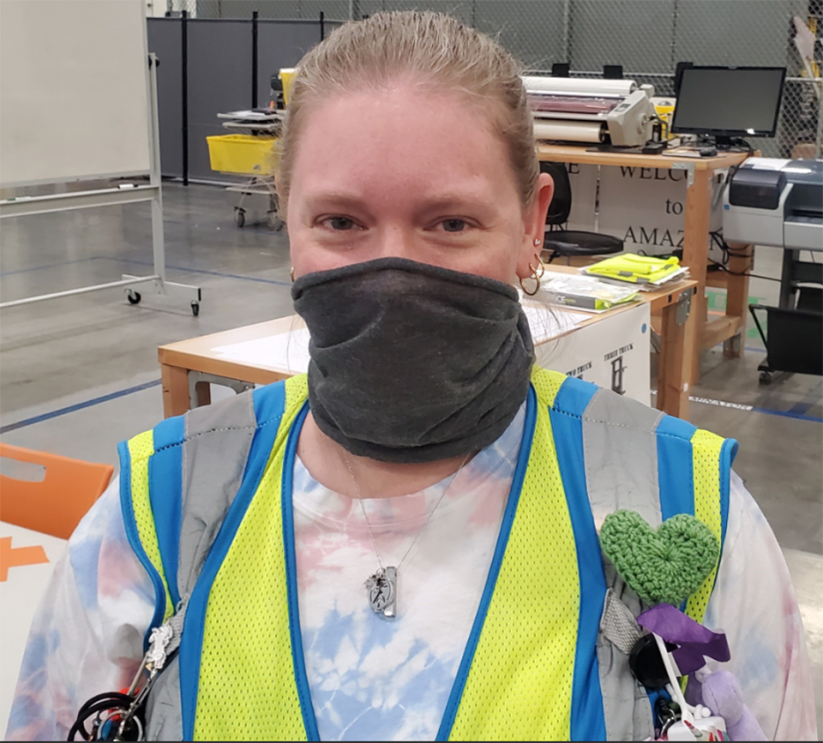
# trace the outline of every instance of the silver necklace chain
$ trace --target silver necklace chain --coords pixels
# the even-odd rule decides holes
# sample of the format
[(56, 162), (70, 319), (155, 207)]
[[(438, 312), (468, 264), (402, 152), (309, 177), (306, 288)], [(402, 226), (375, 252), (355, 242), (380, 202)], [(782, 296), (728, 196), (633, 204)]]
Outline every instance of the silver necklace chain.
[(379, 565), (379, 570), (370, 576), (365, 583), (369, 593), (369, 602), (374, 611), (388, 618), (394, 618), (396, 612), (397, 574), (402, 567), (428, 525), (432, 517), (444, 499), (460, 472), (472, 456), (473, 452), (468, 453), (454, 474), (453, 478), (438, 499), (434, 507), (426, 517), (425, 521), (401, 559), (397, 567), (385, 566), (379, 550), (374, 532), (365, 510), (362, 493), (353, 471), (351, 457), (347, 450), (343, 448), (343, 457), (357, 495), (363, 517), (368, 529)]

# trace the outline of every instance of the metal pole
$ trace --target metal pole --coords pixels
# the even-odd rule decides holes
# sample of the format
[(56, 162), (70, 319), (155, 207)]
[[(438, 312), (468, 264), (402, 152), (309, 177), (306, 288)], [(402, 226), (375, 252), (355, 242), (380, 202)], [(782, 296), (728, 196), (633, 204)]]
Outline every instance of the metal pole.
[(182, 102), (182, 172), (184, 186), (189, 186), (189, 132), (188, 109), (188, 43), (187, 39), (188, 21), (188, 13), (185, 9), (181, 15), (181, 66), (182, 88), (181, 92)]
[(151, 204), (153, 256), (154, 271), (164, 283), (166, 278), (163, 214), (159, 136), (159, 121), (157, 97), (157, 69), (158, 61), (156, 55), (149, 54), (149, 91), (151, 151), (151, 161), (150, 184), (156, 188)]
[(778, 307), (783, 308), (794, 309), (794, 265), (801, 251), (787, 250), (783, 250), (783, 257)]
[(161, 278), (156, 275), (144, 277), (131, 277), (127, 279), (96, 285), (44, 295), (6, 302), (0, 304), (0, 309), (6, 309), (11, 307), (23, 305), (51, 299), (77, 295), (105, 289), (127, 286), (155, 281)]
[(559, 61), (571, 64), (571, 39), (570, 16), (570, 0), (564, 0), (563, 15), (563, 47), (565, 58)]
[(323, 11), (320, 11), (319, 17), (320, 33), (320, 41), (322, 42), (325, 37), (325, 15)]
[(251, 106), (253, 110), (258, 107), (258, 23), (259, 11), (254, 10), (252, 17), (252, 91)]
[(823, 78), (819, 78), (812, 83), (815, 91), (818, 95), (818, 114), (817, 131), (815, 153), (815, 158), (819, 160), (823, 155)]
[(670, 50), (670, 68), (673, 75), (675, 73), (676, 65), (676, 49), (677, 29), (678, 7), (678, 0), (674, 0), (673, 5), (673, 22), (671, 43)]

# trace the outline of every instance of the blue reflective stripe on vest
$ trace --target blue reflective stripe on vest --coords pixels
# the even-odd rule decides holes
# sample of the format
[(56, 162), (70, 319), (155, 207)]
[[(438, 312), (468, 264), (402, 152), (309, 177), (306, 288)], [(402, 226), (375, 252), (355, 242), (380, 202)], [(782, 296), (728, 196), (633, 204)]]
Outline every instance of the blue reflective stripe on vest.
[(167, 419), (156, 426), (153, 432), (155, 454), (150, 458), (148, 469), (150, 502), (153, 515), (163, 569), (173, 604), (177, 606), (180, 600), (178, 584), (178, 571), (182, 493), (182, 449), (180, 445), (184, 437), (184, 418), (180, 416)]
[(118, 450), (120, 462), (120, 498), (126, 535), (129, 543), (151, 579), (155, 594), (155, 610), (150, 624), (144, 636), (144, 652), (148, 650), (149, 644), (149, 636), (152, 630), (161, 624), (165, 615), (166, 592), (162, 579), (147, 555), (140, 539), (135, 518), (131, 488), (131, 459), (128, 442), (124, 441), (118, 444)]
[(184, 740), (193, 740), (200, 670), (206, 607), (213, 582), (233, 541), (250, 503), (257, 490), (274, 443), (285, 405), (285, 384), (281, 382), (255, 390), (252, 394), (257, 425), (241, 485), (221, 527), (205, 562), (191, 596), (186, 614), (179, 653), (182, 727)]
[(563, 485), (576, 542), (580, 591), (580, 607), (572, 692), (570, 736), (572, 740), (606, 740), (606, 729), (596, 645), (606, 589), (606, 584), (598, 538), (590, 508), (585, 475), (582, 417), (598, 386), (570, 377), (561, 385), (550, 412), (551, 426)]
[(528, 393), (523, 435), (509, 495), (489, 572), (481, 599), (454, 683), (435, 740), (444, 741), (449, 739), (487, 613), (502, 564), (520, 497), (533, 442), (536, 422), (537, 400), (534, 387), (530, 385)]
[(296, 451), (300, 433), (309, 409), (307, 401), (295, 420), (289, 433), (285, 451), (281, 484), (281, 499), (283, 538), (285, 555), (290, 637), (296, 685), (308, 741), (320, 741), (306, 670), (302, 639), (302, 633), (299, 616), (298, 585), (297, 581), (294, 533), (293, 498), (293, 476)]
[(661, 517), (664, 521), (677, 514), (695, 514), (694, 496), (693, 450), (690, 440), (697, 429), (692, 424), (668, 415), (662, 418), (657, 427), (658, 480), (661, 497)]

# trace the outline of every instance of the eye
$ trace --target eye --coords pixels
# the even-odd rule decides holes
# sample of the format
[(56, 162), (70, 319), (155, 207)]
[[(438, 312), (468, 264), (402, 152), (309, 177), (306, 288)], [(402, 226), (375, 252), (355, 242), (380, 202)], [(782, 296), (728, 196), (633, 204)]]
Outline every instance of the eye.
[(462, 232), (467, 226), (466, 221), (461, 219), (447, 219), (442, 222), (443, 227), (444, 231), (449, 232)]
[(352, 230), (355, 226), (354, 220), (344, 217), (334, 216), (322, 220), (322, 224), (335, 231), (345, 231)]

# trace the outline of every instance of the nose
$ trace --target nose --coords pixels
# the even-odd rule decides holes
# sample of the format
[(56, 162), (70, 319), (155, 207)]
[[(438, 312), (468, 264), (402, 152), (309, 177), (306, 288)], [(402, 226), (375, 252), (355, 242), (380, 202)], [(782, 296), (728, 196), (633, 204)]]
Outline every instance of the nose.
[(400, 225), (389, 225), (380, 231), (378, 238), (379, 242), (378, 252), (380, 257), (394, 257), (410, 259), (414, 259), (418, 251), (415, 248), (416, 239), (415, 231), (411, 228)]

